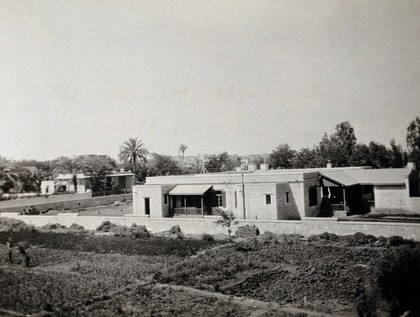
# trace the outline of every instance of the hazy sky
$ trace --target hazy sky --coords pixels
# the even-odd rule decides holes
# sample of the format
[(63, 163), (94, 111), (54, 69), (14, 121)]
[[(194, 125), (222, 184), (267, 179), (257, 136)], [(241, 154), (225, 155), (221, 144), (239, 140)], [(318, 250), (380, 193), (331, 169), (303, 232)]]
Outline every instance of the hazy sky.
[(280, 143), (288, 143), (296, 150), (319, 143), (324, 132), (332, 133), (337, 123), (347, 120), (353, 125), (359, 142), (375, 141), (388, 144), (391, 138), (404, 145), (407, 124), (420, 113), (420, 1), (393, 0), (247, 1), (242, 0), (204, 1), (77, 1), (1, 0), (0, 9), (0, 155), (15, 159), (51, 159), (61, 155), (90, 154), (106, 154), (116, 157), (123, 140), (133, 136), (143, 139), (149, 151), (175, 155), (181, 142), (189, 146), (185, 154), (218, 153), (225, 150), (232, 154), (267, 153)]

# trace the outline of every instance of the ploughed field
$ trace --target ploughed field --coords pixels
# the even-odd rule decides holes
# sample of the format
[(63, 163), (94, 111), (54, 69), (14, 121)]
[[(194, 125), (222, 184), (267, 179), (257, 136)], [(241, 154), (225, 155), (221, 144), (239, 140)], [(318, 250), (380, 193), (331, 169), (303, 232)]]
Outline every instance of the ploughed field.
[[(53, 316), (318, 316), (322, 315), (339, 316), (399, 316), (410, 310), (409, 316), (419, 316), (420, 254), (418, 243), (396, 237), (379, 239), (361, 234), (341, 237), (325, 233), (305, 240), (301, 236), (265, 234), (247, 239), (238, 239), (231, 243), (212, 241), (208, 238), (200, 240), (153, 237), (136, 239), (129, 237), (97, 236), (87, 232), (0, 232), (0, 314), (14, 316), (41, 313)], [(29, 268), (25, 267), (17, 250), (13, 251), (13, 263), (9, 263), (6, 242), (9, 237), (14, 243), (29, 246), (26, 250), (30, 257)]]

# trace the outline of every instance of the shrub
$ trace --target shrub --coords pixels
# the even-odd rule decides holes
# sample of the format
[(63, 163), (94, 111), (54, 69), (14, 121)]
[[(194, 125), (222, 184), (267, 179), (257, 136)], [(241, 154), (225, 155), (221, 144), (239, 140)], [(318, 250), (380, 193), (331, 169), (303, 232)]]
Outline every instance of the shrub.
[(183, 239), (184, 237), (184, 235), (181, 230), (179, 225), (177, 225), (172, 227), (167, 231), (163, 232), (162, 236), (165, 237), (173, 239)]
[(95, 230), (95, 231), (102, 232), (115, 232), (116, 225), (112, 223), (109, 221), (103, 221), (101, 225), (98, 226)]
[(81, 225), (74, 223), (71, 225), (70, 225), (69, 229), (74, 230), (84, 230), (84, 227)]
[(240, 238), (246, 238), (244, 239), (254, 238), (260, 234), (259, 230), (255, 225), (251, 226), (249, 225), (245, 225), (247, 226), (238, 227), (238, 228), (235, 234), (235, 237)]
[(116, 236), (126, 236), (130, 235), (130, 228), (124, 225), (114, 225), (113, 227), (112, 225), (109, 232), (111, 232), (115, 233)]
[(54, 224), (47, 224), (41, 227), (43, 229), (50, 230), (63, 229), (67, 227), (64, 225), (58, 224), (60, 223), (56, 223)]
[(32, 231), (36, 231), (36, 229), (33, 225), (29, 225), (24, 222), (20, 220), (14, 219), (12, 218), (0, 217), (0, 232), (6, 232), (8, 231), (13, 232)]
[(385, 312), (391, 316), (400, 316), (409, 311), (409, 316), (420, 316), (420, 303), (419, 299), (420, 289), (420, 246), (413, 247), (405, 245), (391, 249), (389, 254), (379, 263), (376, 274), (372, 278), (374, 282), (366, 289), (364, 294), (359, 298), (357, 307), (360, 316), (380, 316)]
[(214, 237), (212, 235), (208, 234), (203, 234), (201, 238), (203, 241), (207, 241), (209, 242), (214, 241)]
[(363, 233), (358, 232), (353, 235), (349, 236), (345, 236), (344, 238), (349, 246), (354, 246), (369, 245), (373, 245), (377, 240), (377, 238), (371, 235), (367, 235)]
[(339, 237), (338, 235), (326, 232), (323, 233), (318, 235), (311, 235), (308, 239), (309, 242), (314, 241), (324, 240), (337, 242), (338, 240), (339, 242)]
[(20, 213), (23, 215), (39, 215), (40, 213), (40, 211), (36, 208), (33, 206), (28, 206), (30, 207), (26, 207), (23, 212)]
[(132, 226), (128, 227), (124, 225), (117, 225), (112, 223), (108, 221), (104, 221), (101, 225), (96, 228), (96, 231), (101, 232), (110, 232), (115, 233), (116, 236), (120, 236), (124, 237), (126, 236), (130, 236), (134, 238), (149, 238), (151, 235), (149, 231), (147, 230), (145, 226), (137, 226), (136, 224), (132, 224)]
[(147, 230), (145, 226), (138, 226), (135, 224), (134, 224), (129, 228), (130, 230), (130, 235), (134, 238), (149, 238), (151, 235), (149, 231)]
[(391, 246), (399, 246), (404, 245), (415, 246), (416, 243), (412, 240), (408, 240), (403, 238), (399, 236), (392, 236), (388, 238), (388, 244)]
[(215, 222), (216, 225), (221, 225), (228, 228), (228, 233), (229, 239), (231, 239), (232, 227), (232, 226), (237, 224), (237, 221), (235, 221), (235, 217), (232, 212), (219, 207), (219, 208), (214, 209), (220, 214), (221, 217), (222, 218), (216, 221)]

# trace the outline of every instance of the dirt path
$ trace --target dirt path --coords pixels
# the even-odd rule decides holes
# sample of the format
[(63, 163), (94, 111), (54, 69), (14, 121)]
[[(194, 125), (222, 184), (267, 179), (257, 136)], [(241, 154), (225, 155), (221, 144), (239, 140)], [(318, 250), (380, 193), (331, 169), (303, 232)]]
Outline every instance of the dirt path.
[(306, 310), (285, 305), (283, 306), (277, 303), (273, 302), (266, 302), (258, 300), (248, 298), (229, 295), (213, 292), (206, 291), (184, 286), (177, 285), (165, 284), (155, 283), (157, 284), (153, 284), (153, 288), (161, 290), (167, 289), (171, 289), (173, 291), (181, 291), (189, 293), (196, 296), (209, 297), (216, 298), (222, 300), (251, 308), (258, 309), (252, 316), (257, 316), (260, 314), (266, 313), (272, 311), (279, 311), (287, 313), (294, 315), (301, 314), (305, 314), (309, 317), (333, 316), (338, 317), (343, 317), (346, 315), (340, 315), (334, 314), (334, 315)]

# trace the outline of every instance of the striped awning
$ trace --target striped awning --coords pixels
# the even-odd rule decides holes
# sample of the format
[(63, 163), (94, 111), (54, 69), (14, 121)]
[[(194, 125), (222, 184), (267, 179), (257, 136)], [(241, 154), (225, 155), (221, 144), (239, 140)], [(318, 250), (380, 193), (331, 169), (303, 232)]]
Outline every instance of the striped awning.
[(169, 195), (204, 195), (204, 193), (208, 191), (213, 185), (177, 185), (176, 187), (172, 189), (169, 193)]

